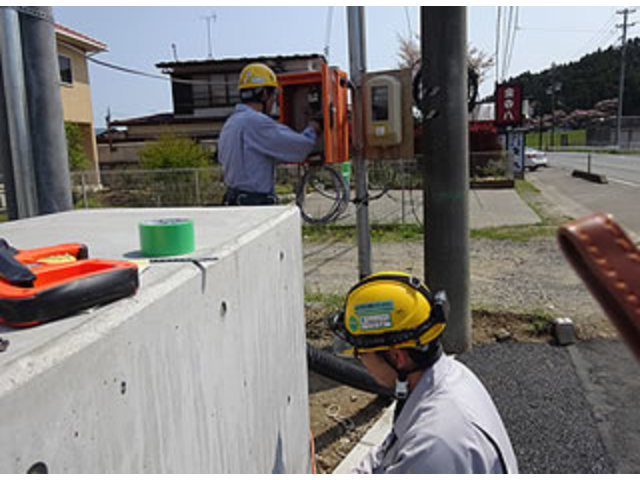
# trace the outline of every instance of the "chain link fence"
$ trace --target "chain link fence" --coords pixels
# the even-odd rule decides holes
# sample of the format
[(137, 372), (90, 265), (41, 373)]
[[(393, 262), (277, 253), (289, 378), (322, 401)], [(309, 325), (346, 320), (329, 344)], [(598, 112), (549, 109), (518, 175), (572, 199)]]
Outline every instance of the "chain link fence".
[[(191, 169), (134, 170), (106, 170), (101, 172), (99, 186), (92, 182), (92, 173), (76, 172), (71, 175), (74, 206), (78, 208), (192, 207), (221, 205), (224, 189), (222, 170), (220, 166)], [(368, 162), (369, 209), (372, 218), (383, 217), (394, 223), (415, 222), (420, 216), (424, 176), (422, 156), (416, 158), (393, 160), (376, 160)], [(507, 152), (480, 152), (470, 154), (470, 181), (482, 178), (514, 178), (509, 162), (514, 161)], [(294, 201), (297, 187), (305, 170), (304, 165), (279, 165), (276, 170), (276, 192), (282, 204)], [(352, 173), (350, 200), (355, 198), (354, 177)], [(397, 209), (397, 215), (388, 212)], [(339, 163), (335, 168), (342, 168)]]

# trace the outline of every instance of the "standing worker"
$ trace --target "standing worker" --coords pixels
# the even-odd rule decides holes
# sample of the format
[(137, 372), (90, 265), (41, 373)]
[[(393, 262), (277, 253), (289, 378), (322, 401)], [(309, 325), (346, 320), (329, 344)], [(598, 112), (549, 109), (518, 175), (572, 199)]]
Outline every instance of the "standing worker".
[(332, 328), (339, 338), (343, 353), (355, 353), (379, 385), (395, 389), (397, 402), (392, 430), (380, 445), (373, 448), (352, 473), (428, 473), (443, 474), (482, 473), (518, 473), (517, 463), (508, 435), (497, 410), (488, 393), (476, 376), (460, 362), (442, 352), (440, 336), (445, 327), (448, 305), (445, 292), (432, 294), (421, 280), (401, 272), (381, 272), (369, 276), (357, 283), (346, 296), (345, 309), (332, 320)]
[(269, 117), (277, 98), (278, 84), (276, 75), (267, 65), (260, 63), (251, 63), (244, 67), (240, 74), (238, 87), (241, 103), (237, 104), (233, 113), (226, 121), (221, 132), (219, 142), (219, 160), (223, 167), (226, 189), (223, 200), (225, 205), (271, 205), (277, 203), (275, 192), (275, 168), (277, 162), (303, 162), (313, 149), (321, 129), (316, 121), (309, 121), (309, 126), (299, 133)]

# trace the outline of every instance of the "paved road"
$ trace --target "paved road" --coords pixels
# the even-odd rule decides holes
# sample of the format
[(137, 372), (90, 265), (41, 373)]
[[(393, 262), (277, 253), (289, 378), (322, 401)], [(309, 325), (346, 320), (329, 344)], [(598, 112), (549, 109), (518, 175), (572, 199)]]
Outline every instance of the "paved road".
[[(636, 185), (630, 181), (619, 182), (608, 176), (610, 182), (606, 184), (599, 184), (571, 176), (571, 169), (557, 166), (554, 161), (550, 159), (550, 167), (526, 174), (526, 180), (531, 181), (567, 215), (577, 218), (596, 212), (604, 212), (611, 213), (624, 228), (630, 231), (632, 237), (636, 236), (636, 241), (640, 240), (640, 182)], [(638, 160), (637, 170), (640, 178), (640, 160)]]
[[(591, 154), (591, 173), (605, 174), (610, 182), (633, 186), (640, 187), (640, 156), (628, 155), (595, 154)], [(576, 169), (588, 171), (588, 153), (560, 152), (548, 153), (549, 165), (570, 171)]]

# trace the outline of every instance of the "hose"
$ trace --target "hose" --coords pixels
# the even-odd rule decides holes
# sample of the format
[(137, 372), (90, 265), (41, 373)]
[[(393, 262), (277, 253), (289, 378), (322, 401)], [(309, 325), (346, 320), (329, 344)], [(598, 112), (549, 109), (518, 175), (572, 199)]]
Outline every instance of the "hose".
[(379, 385), (364, 369), (337, 357), (331, 353), (317, 348), (307, 343), (307, 357), (309, 368), (313, 371), (325, 377), (354, 388), (383, 396), (391, 398), (394, 394), (393, 390)]

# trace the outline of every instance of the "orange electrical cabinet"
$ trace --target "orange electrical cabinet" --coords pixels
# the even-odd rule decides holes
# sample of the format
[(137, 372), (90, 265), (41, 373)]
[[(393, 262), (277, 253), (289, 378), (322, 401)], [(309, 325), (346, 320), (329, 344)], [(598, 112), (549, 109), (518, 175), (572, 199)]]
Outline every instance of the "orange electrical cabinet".
[(280, 87), (279, 99), (280, 113), (280, 121), (297, 131), (304, 129), (310, 120), (316, 120), (321, 124), (323, 133), (310, 157), (323, 158), (326, 163), (337, 163), (349, 161), (349, 129), (347, 105), (348, 93), (348, 79), (346, 73), (323, 63), (321, 71), (294, 72), (279, 74), (278, 79)]

